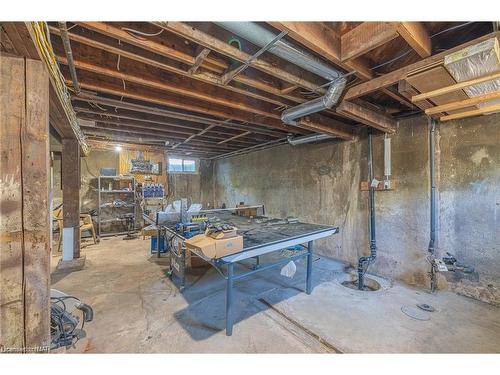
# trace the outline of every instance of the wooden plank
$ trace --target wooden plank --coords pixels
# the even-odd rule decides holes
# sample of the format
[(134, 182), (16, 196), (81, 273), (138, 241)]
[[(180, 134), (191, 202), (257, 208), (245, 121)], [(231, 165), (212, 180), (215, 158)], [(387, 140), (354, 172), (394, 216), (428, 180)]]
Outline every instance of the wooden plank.
[(22, 210), (21, 140), (20, 135), (25, 122), (25, 102), (24, 59), (4, 56), (0, 56), (0, 201), (2, 217), (0, 221), (0, 344), (0, 350), (21, 349), (25, 347), (24, 330), (23, 264), (23, 226), (21, 214)]
[[(402, 80), (398, 82), (398, 92), (402, 95), (410, 101), (412, 96), (417, 94), (418, 93), (415, 89), (409, 82), (405, 80)], [(418, 107), (423, 110), (433, 107), (433, 104), (426, 100), (414, 104)]]
[(259, 127), (253, 127), (251, 128), (246, 125), (212, 119), (211, 118), (167, 110), (155, 107), (147, 106), (122, 100), (118, 100), (82, 94), (80, 96), (72, 98), (74, 100), (100, 104), (142, 113), (156, 115), (174, 119), (190, 121), (190, 122), (210, 125), (215, 124), (219, 127), (230, 129), (252, 130), (255, 133), (278, 137), (282, 137), (283, 133), (279, 131), (270, 130)]
[(390, 117), (386, 116), (381, 113), (377, 112), (357, 104), (343, 100), (337, 108), (337, 111), (354, 120), (370, 126), (387, 133), (395, 133), (396, 121)]
[(427, 115), (434, 114), (465, 108), (492, 100), (500, 98), (500, 92), (494, 92), (478, 96), (463, 100), (457, 101), (450, 103), (434, 107), (429, 108), (424, 111)]
[[(49, 208), (49, 111), (49, 75), (42, 62), (27, 59), (25, 63), (26, 71), (26, 121), (21, 133), (22, 153), (23, 203), (24, 253), (24, 268), (25, 328), (26, 348), (44, 347), (48, 351), (50, 344), (50, 239)], [(76, 141), (76, 148), (79, 148)]]
[(221, 117), (223, 119), (231, 119), (240, 121), (244, 121), (261, 126), (265, 126), (285, 131), (290, 130), (300, 133), (302, 131), (285, 127), (279, 119), (269, 119), (259, 118), (254, 114), (239, 111), (229, 108), (222, 108), (213, 104), (207, 104), (200, 102), (194, 102), (181, 97), (171, 98), (166, 95), (150, 94), (146, 95), (136, 90), (124, 90), (113, 85), (105, 84), (97, 80), (85, 79), (82, 78), (80, 82), (81, 87), (90, 90), (97, 92), (101, 92), (127, 98), (140, 100), (153, 103), (195, 112), (203, 114)]
[[(273, 109), (269, 103), (253, 103), (247, 98), (238, 100), (240, 96), (232, 95), (232, 100), (220, 90), (206, 85), (197, 87), (191, 83), (192, 89), (187, 86), (183, 86), (178, 82), (174, 84), (164, 80), (154, 80), (150, 78), (150, 74), (147, 73), (139, 75), (113, 69), (75, 59), (74, 64), (76, 68), (130, 82), (160, 90), (167, 91), (180, 95), (233, 108), (239, 110), (256, 114), (271, 118), (278, 119), (282, 118), (278, 112), (271, 112)], [(62, 64), (67, 64), (66, 58), (58, 55), (58, 59)]]
[(63, 225), (64, 229), (69, 228), (73, 230), (73, 259), (80, 258), (80, 232), (79, 228), (80, 212), (80, 154), (77, 139), (66, 138), (62, 140), (61, 182), (63, 195)]
[(341, 36), (341, 60), (344, 61), (358, 57), (396, 38), (398, 34), (394, 25), (389, 22), (363, 22), (362, 24), (354, 28)]
[(192, 75), (192, 74), (196, 73), (196, 72), (206, 58), (210, 52), (211, 51), (207, 48), (204, 48), (196, 57), (193, 66), (189, 69), (188, 74)]
[(393, 85), (399, 81), (405, 79), (411, 75), (442, 64), (446, 55), (460, 50), (467, 47), (481, 42), (494, 37), (499, 39), (500, 35), (500, 32), (494, 32), (462, 44), (458, 46), (434, 55), (415, 63), (409, 65), (363, 83), (354, 86), (347, 90), (344, 100), (351, 100), (368, 94), (376, 90)]
[[(446, 69), (442, 66), (439, 66), (412, 76), (407, 79), (408, 83), (412, 85), (417, 90), (412, 97), (418, 95), (422, 92), (433, 90), (445, 86), (455, 84), (456, 82)], [(461, 90), (442, 95), (437, 96), (430, 99), (424, 99), (428, 102), (437, 105), (446, 104), (453, 101), (457, 101), (469, 98), (462, 90)], [(417, 103), (421, 103), (424, 101), (419, 101)]]
[[(122, 47), (100, 42), (97, 40), (69, 32), (70, 39), (89, 46), (112, 53), (168, 71), (222, 87), (232, 91), (242, 93), (260, 100), (264, 100), (279, 105), (283, 105), (284, 103), (272, 98), (237, 87), (231, 86), (225, 86), (221, 84), (219, 77), (209, 72), (196, 72), (189, 76), (189, 72), (169, 64), (145, 57), (137, 53), (133, 53)], [(282, 93), (278, 88), (264, 82), (242, 75), (234, 78), (234, 81), (256, 88), (265, 92), (285, 98), (300, 103), (305, 101), (304, 99)], [(103, 29), (103, 35), (115, 38), (118, 38), (123, 34), (119, 33), (120, 29), (108, 25), (107, 27), (94, 30), (97, 31)], [(134, 45), (141, 48), (152, 51), (148, 47), (156, 42), (149, 41), (147, 45), (141, 44), (141, 41), (134, 38)], [(51, 32), (57, 35), (60, 35), (59, 29), (50, 26)], [(166, 57), (171, 57), (165, 50), (161, 53), (157, 52), (159, 54)], [(161, 44), (157, 49), (161, 49)], [(129, 39), (124, 40), (129, 42)]]
[(470, 110), (440, 117), (440, 121), (446, 121), (463, 118), (475, 116), (483, 114), (491, 113), (500, 111), (500, 104), (495, 104), (488, 106), (482, 107), (478, 109)]
[(409, 45), (418, 53), (420, 57), (425, 58), (430, 56), (432, 51), (431, 44), (431, 40), (429, 34), (426, 29), (422, 22), (397, 22), (395, 25), (400, 36), (404, 38)]
[[(154, 22), (154, 24), (165, 29), (188, 39), (205, 47), (232, 58), (243, 63), (250, 59), (250, 55), (230, 45), (207, 34), (196, 28), (180, 22)], [(251, 64), (251, 67), (285, 81), (313, 91), (317, 91), (317, 84), (308, 81), (298, 76), (292, 74), (285, 70), (275, 66), (261, 59), (256, 58)], [(321, 90), (323, 93), (325, 90)]]
[(484, 76), (453, 84), (445, 87), (423, 93), (412, 97), (412, 101), (416, 102), (420, 100), (431, 98), (442, 95), (457, 91), (470, 86), (480, 83), (493, 80), (500, 78), (500, 72), (495, 72), (497, 73), (488, 74)]

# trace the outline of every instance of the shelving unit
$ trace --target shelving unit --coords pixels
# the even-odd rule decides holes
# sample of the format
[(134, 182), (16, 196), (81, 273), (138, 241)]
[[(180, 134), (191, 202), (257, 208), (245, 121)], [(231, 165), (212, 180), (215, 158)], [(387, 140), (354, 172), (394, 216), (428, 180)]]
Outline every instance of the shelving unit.
[[(134, 229), (136, 228), (137, 218), (136, 189), (135, 178), (122, 176), (98, 176), (98, 237), (104, 236), (124, 234), (128, 231), (123, 231), (119, 232), (113, 231), (103, 233), (102, 228), (102, 224), (107, 223), (125, 223), (126, 219), (122, 218), (117, 215), (115, 217), (108, 219), (103, 219), (103, 214), (104, 210), (122, 210), (122, 215), (124, 209), (129, 209), (128, 213), (134, 213)], [(121, 197), (120, 199), (127, 203), (119, 206), (105, 205), (116, 199), (116, 197)], [(129, 181), (131, 188), (127, 187), (121, 188), (122, 182), (124, 181)]]

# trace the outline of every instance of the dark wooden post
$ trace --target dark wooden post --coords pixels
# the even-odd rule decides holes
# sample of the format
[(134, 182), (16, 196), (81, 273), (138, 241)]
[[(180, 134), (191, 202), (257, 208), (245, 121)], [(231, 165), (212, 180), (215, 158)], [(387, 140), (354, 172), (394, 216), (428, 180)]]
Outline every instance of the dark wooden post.
[(62, 160), (61, 167), (62, 175), (63, 205), (63, 261), (80, 258), (80, 232), (79, 228), (80, 202), (80, 148), (77, 139), (62, 139)]
[(50, 277), (49, 174), (49, 80), (47, 71), (40, 61), (4, 56), (0, 56), (0, 203), (1, 211), (0, 236), (0, 351), (47, 351), (50, 344), (50, 292), (49, 281)]

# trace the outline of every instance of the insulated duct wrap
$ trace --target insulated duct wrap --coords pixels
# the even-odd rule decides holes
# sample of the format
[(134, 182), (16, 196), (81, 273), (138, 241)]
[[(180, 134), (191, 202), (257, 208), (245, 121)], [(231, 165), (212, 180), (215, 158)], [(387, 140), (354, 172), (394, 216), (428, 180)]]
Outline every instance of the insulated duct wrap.
[[(492, 38), (485, 41), (461, 50), (446, 56), (444, 60), (444, 66), (457, 82), (461, 82), (480, 77), (500, 71), (500, 52), (499, 43), (497, 38)], [(500, 79), (496, 79), (464, 88), (464, 92), (470, 97), (483, 95), (494, 92), (500, 91)], [(482, 107), (500, 104), (500, 100), (491, 100), (480, 104), (477, 106)]]

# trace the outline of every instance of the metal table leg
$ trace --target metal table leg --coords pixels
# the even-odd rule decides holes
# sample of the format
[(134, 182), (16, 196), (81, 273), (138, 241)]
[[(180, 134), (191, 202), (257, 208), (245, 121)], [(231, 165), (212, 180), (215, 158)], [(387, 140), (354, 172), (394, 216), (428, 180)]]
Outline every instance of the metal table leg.
[(227, 275), (226, 298), (226, 336), (232, 336), (233, 320), (232, 312), (233, 308), (233, 285), (234, 267), (234, 263), (227, 263)]
[(312, 260), (313, 252), (313, 241), (309, 241), (308, 244), (307, 265), (306, 286), (306, 292), (307, 294), (311, 294), (312, 290), (312, 266), (313, 258)]

